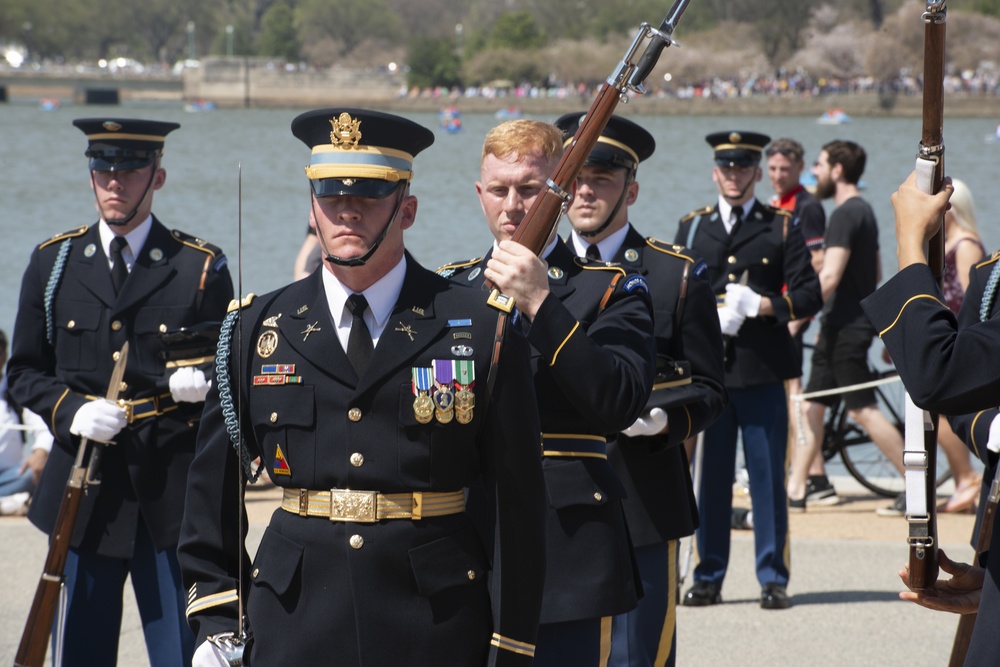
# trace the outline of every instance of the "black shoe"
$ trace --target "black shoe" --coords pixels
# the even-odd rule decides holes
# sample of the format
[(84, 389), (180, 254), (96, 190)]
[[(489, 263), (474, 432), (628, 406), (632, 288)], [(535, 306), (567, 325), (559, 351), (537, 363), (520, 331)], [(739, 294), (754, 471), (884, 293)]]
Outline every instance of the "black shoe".
[(789, 512), (797, 513), (806, 512), (807, 498), (804, 496), (803, 498), (797, 499), (788, 498), (788, 508)]
[(880, 516), (895, 517), (905, 515), (906, 505), (906, 495), (905, 492), (899, 494), (893, 503), (886, 507), (881, 507), (876, 509), (876, 514)]
[(790, 607), (790, 600), (786, 592), (785, 587), (777, 584), (768, 584), (761, 590), (761, 600), (760, 605), (762, 609), (786, 609)]
[(753, 526), (752, 517), (752, 511), (747, 508), (734, 507), (732, 510), (731, 521), (731, 528), (737, 530), (752, 530)]
[(692, 587), (686, 592), (683, 601), (683, 606), (708, 606), (722, 603), (720, 590), (720, 586), (706, 581), (696, 581)]
[(808, 476), (806, 487), (805, 502), (809, 505), (836, 505), (840, 503), (840, 499), (831, 483), (826, 475)]

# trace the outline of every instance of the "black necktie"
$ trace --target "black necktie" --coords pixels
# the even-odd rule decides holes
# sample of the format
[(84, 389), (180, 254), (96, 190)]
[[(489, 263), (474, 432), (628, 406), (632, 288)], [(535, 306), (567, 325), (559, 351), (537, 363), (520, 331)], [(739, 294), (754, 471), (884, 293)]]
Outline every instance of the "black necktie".
[(733, 235), (737, 231), (741, 224), (744, 212), (742, 206), (738, 207), (734, 207), (732, 210), (734, 221), (730, 231), (730, 235)]
[(590, 244), (587, 248), (585, 255), (589, 260), (597, 261), (601, 261), (601, 256), (599, 248), (597, 244)]
[(112, 240), (110, 246), (110, 254), (112, 262), (111, 273), (112, 281), (114, 285), (116, 293), (120, 293), (121, 289), (125, 282), (128, 276), (128, 270), (125, 262), (122, 256), (122, 249), (128, 245), (126, 238), (119, 236), (115, 236)]
[(361, 377), (369, 361), (373, 351), (373, 343), (371, 335), (363, 316), (368, 307), (368, 302), (362, 294), (353, 294), (348, 297), (346, 304), (349, 311), (352, 315), (352, 326), (348, 340), (347, 353), (348, 358), (358, 376)]

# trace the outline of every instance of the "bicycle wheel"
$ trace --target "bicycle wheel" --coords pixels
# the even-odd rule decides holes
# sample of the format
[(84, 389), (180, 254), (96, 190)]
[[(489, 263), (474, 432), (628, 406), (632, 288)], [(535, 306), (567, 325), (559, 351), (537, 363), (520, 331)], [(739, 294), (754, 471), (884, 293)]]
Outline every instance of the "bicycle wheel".
[[(848, 472), (866, 488), (881, 496), (894, 498), (905, 490), (905, 482), (896, 467), (870, 439), (860, 426), (847, 418), (844, 425), (844, 445), (840, 449), (841, 457)], [(880, 411), (903, 433), (904, 402), (905, 391), (900, 380), (875, 387)], [(936, 448), (936, 485), (940, 486), (950, 478), (951, 474), (947, 459), (940, 448)], [(887, 371), (880, 374), (879, 378), (892, 377), (899, 377), (895, 371)]]

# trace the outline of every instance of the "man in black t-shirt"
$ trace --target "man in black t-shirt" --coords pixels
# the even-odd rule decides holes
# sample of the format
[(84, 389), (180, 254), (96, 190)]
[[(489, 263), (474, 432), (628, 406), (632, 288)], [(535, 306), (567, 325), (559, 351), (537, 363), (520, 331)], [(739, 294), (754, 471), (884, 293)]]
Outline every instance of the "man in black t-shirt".
[[(875, 332), (860, 307), (860, 301), (874, 291), (881, 277), (877, 222), (870, 206), (860, 197), (857, 184), (864, 169), (866, 157), (862, 147), (850, 141), (832, 141), (823, 146), (813, 170), (817, 180), (816, 196), (820, 199), (833, 198), (837, 207), (828, 218), (823, 265), (819, 275), (825, 305), (821, 319), (821, 328), (814, 349), (807, 393), (863, 383), (873, 379), (867, 360), (870, 345)], [(839, 398), (843, 399), (849, 415), (867, 432), (873, 441), (902, 474), (903, 437), (880, 411), (873, 390), (865, 389), (838, 395), (826, 396), (805, 404), (808, 425), (802, 457), (797, 455), (787, 483), (790, 510), (804, 510), (806, 482), (809, 462), (821, 443), (825, 408)], [(881, 515), (902, 515), (905, 499), (899, 498), (891, 507), (878, 509)]]

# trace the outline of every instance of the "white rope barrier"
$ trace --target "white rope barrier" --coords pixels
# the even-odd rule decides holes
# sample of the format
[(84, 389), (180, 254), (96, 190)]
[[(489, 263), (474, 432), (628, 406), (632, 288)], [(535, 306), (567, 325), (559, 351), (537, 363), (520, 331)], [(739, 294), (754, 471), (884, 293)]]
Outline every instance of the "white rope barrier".
[(790, 400), (802, 401), (825, 396), (844, 393), (848, 393), (887, 384), (902, 381), (898, 375), (895, 375), (863, 383), (826, 390), (790, 395)]

